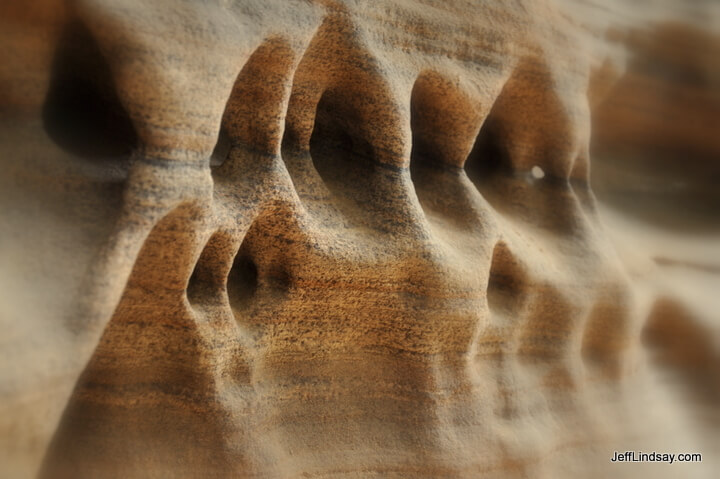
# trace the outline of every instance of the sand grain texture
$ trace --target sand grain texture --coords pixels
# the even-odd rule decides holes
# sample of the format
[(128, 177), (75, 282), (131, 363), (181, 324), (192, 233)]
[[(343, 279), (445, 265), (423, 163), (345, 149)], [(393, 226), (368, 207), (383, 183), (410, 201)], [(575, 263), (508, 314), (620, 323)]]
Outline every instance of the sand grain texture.
[[(660, 29), (665, 3), (644, 15), (641, 6), (621, 3), (412, 1), (69, 2), (47, 0), (31, 5), (2, 5), (0, 84), (2, 174), (0, 186), (0, 475), (10, 478), (389, 477), (518, 478), (645, 477), (711, 477), (718, 466), (716, 423), (699, 421), (678, 393), (718, 379), (719, 349), (710, 342), (695, 357), (673, 338), (700, 338), (720, 331), (717, 312), (693, 310), (687, 297), (674, 296), (673, 279), (658, 285), (660, 266), (612, 213), (605, 222), (590, 185), (591, 121), (599, 121), (608, 149), (623, 141), (615, 109), (599, 106), (623, 75), (634, 32)], [(614, 450), (705, 452), (703, 463), (672, 466), (610, 463)], [(662, 345), (673, 371), (702, 370), (688, 386), (668, 387), (645, 338)], [(674, 144), (696, 141), (709, 157), (720, 151), (709, 133), (677, 133)], [(700, 36), (718, 34), (681, 8), (679, 21)], [(716, 416), (716, 390), (700, 394)], [(698, 11), (717, 14), (716, 4), (698, 2)], [(634, 90), (623, 82), (619, 101)], [(608, 198), (618, 185), (607, 180)]]

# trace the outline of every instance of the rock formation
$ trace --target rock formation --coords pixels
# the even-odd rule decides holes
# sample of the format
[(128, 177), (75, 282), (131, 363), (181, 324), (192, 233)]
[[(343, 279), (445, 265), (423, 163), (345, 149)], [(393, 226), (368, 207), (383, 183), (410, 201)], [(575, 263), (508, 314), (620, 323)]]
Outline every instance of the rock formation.
[[(720, 347), (711, 339), (720, 329), (714, 293), (679, 294), (685, 269), (700, 275), (695, 292), (717, 286), (717, 236), (680, 243), (695, 259), (653, 244), (659, 234), (597, 201), (591, 187), (591, 130), (598, 132), (596, 186), (614, 206), (652, 199), (623, 169), (632, 166), (641, 178), (687, 153), (692, 205), (701, 204), (698, 222), (712, 229), (718, 197), (709, 178), (718, 174), (718, 8), (711, 1), (691, 5), (529, 0), (515, 2), (414, 0), (393, 1), (76, 1), (7, 2), (0, 9), (0, 109), (0, 325), (0, 475), (11, 478), (400, 477), (713, 477), (719, 458)], [(703, 462), (671, 465), (611, 463), (615, 451), (703, 453)], [(670, 134), (652, 139), (653, 125), (636, 120), (646, 106), (660, 104), (680, 121), (662, 123)], [(695, 74), (657, 80), (652, 64)], [(664, 89), (693, 97), (692, 105), (652, 96)], [(652, 163), (655, 146), (673, 153)], [(678, 37), (689, 50), (671, 50)], [(630, 144), (630, 161), (617, 160)]]

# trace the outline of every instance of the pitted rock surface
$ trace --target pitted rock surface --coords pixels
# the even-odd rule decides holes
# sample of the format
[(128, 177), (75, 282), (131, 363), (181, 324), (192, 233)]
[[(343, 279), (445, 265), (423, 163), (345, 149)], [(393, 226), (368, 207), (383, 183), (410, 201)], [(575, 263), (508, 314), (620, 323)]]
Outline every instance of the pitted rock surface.
[[(83, 478), (114, 477), (536, 477), (677, 477), (671, 468), (640, 464), (624, 468), (610, 462), (614, 450), (711, 451), (681, 402), (659, 380), (642, 331), (667, 344), (677, 329), (697, 335), (691, 312), (649, 278), (654, 273), (627, 260), (591, 189), (591, 122), (610, 118), (602, 131), (609, 145), (620, 136), (611, 109), (599, 106), (623, 75), (632, 32), (662, 23), (633, 4), (536, 1), (502, 2), (420, 1), (74, 2), (46, 1), (37, 6), (3, 5), (10, 28), (1, 34), (11, 60), (0, 65), (3, 176), (0, 191), (2, 327), (0, 342), (0, 471), (7, 477)], [(704, 463), (684, 466), (683, 477), (709, 477), (718, 460), (706, 451)], [(720, 364), (710, 345), (701, 365)], [(713, 4), (695, 6), (712, 14)]]

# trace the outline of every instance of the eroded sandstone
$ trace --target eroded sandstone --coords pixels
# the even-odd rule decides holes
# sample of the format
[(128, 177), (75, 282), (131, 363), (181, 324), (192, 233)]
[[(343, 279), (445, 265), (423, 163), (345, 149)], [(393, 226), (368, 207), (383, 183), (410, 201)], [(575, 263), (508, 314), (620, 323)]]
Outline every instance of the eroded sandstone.
[[(659, 381), (643, 336), (665, 345), (670, 357), (687, 358), (672, 331), (694, 338), (696, 318), (639, 270), (609, 232), (589, 183), (591, 116), (625, 69), (625, 32), (655, 25), (632, 6), (611, 3), (607, 9), (568, 2), (218, 2), (46, 2), (38, 7), (4, 5), (11, 28), (2, 34), (10, 59), (0, 71), (3, 109), (2, 292), (0, 467), (11, 477), (190, 477), (540, 477), (677, 477), (674, 470), (651, 465), (621, 467), (610, 462), (614, 450), (710, 451), (713, 434), (701, 434), (680, 400)], [(717, 460), (707, 451), (701, 464), (683, 465), (683, 477), (710, 477)], [(717, 378), (718, 349), (703, 348), (701, 382)]]

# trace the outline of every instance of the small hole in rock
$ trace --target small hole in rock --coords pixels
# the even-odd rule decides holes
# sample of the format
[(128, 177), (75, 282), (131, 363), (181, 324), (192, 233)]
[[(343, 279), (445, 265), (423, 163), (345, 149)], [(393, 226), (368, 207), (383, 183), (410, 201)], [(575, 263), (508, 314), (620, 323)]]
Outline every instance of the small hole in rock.
[(196, 265), (189, 279), (186, 291), (187, 291), (187, 297), (191, 303), (197, 302), (195, 300), (201, 293), (204, 288), (202, 282), (199, 277), (198, 266)]
[(531, 174), (534, 179), (541, 179), (545, 177), (545, 173), (543, 169), (536, 165), (534, 166), (533, 166), (531, 170)]
[(363, 123), (358, 113), (343, 100), (331, 92), (325, 92), (318, 104), (315, 122), (310, 142), (310, 150), (313, 163), (318, 173), (328, 186), (337, 192), (346, 190), (347, 186), (356, 184), (354, 177), (358, 176), (363, 177), (372, 172), (373, 156), (372, 149), (368, 141), (363, 138), (358, 126)]
[(202, 269), (203, 265), (199, 261), (196, 265), (189, 279), (186, 291), (188, 301), (193, 305), (199, 305), (206, 302), (213, 297), (215, 286), (208, 277), (207, 272)]
[(210, 167), (220, 167), (227, 159), (232, 145), (229, 136), (224, 127), (221, 127), (216, 144), (210, 158)]
[(223, 276), (224, 267), (224, 263), (223, 259), (227, 253), (228, 246), (231, 240), (223, 233), (214, 233), (206, 244), (196, 263), (187, 285), (187, 298), (191, 304), (197, 305), (222, 301), (222, 296), (225, 290), (224, 286), (225, 280)]
[(88, 30), (82, 24), (72, 23), (65, 30), (59, 40), (53, 61), (49, 87), (42, 113), (44, 127), (49, 137), (62, 149), (79, 157), (102, 162), (112, 160), (108, 165), (117, 166), (117, 159), (126, 159), (136, 146), (138, 140), (131, 121), (121, 102), (114, 85), (114, 81), (110, 67), (99, 47)]
[(498, 129), (497, 125), (493, 118), (489, 117), (481, 129), (475, 141), (475, 143), (465, 163), (465, 170), (468, 176), (471, 180), (478, 188), (502, 171), (511, 169), (511, 163), (506, 150), (502, 135)]
[(256, 264), (248, 254), (241, 249), (234, 262), (229, 274), (227, 282), (227, 290), (230, 304), (234, 309), (243, 310), (247, 309), (258, 288), (258, 272)]

